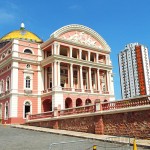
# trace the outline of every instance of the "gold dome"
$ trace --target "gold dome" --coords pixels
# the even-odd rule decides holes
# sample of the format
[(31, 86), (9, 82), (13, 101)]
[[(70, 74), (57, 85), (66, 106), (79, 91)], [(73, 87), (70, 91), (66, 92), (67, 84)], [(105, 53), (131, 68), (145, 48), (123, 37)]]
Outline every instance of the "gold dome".
[(31, 32), (24, 29), (25, 28), (20, 28), (20, 30), (16, 30), (11, 32), (7, 34), (1, 38), (0, 37), (0, 41), (8, 41), (14, 39), (22, 39), (30, 41), (32, 41), (36, 42), (41, 43), (42, 41), (38, 36)]

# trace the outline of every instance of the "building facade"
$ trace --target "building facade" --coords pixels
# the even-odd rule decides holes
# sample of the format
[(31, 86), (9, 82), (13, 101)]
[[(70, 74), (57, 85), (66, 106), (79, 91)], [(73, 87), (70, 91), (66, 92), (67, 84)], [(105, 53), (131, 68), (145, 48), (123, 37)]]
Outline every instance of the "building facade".
[(137, 96), (142, 95), (149, 95), (150, 93), (150, 76), (149, 63), (148, 48), (143, 45), (136, 43), (131, 43), (126, 46), (124, 50), (119, 53), (119, 63), (120, 73), (121, 83), (122, 97), (123, 99)]
[(26, 118), (26, 113), (34, 114), (49, 111), (53, 111), (55, 107), (59, 107), (60, 109), (64, 109), (92, 104), (98, 99), (102, 101), (109, 101), (114, 100), (114, 92), (112, 68), (110, 57), (110, 48), (103, 38), (98, 33), (91, 29), (82, 25), (71, 25), (65, 26), (52, 33), (50, 37), (47, 41), (43, 42), (38, 36), (24, 28), (24, 24), (22, 24), (20, 30), (15, 30), (4, 36), (0, 39), (0, 56), (1, 60), (0, 67), (0, 112), (2, 120), (2, 123), (23, 123)]

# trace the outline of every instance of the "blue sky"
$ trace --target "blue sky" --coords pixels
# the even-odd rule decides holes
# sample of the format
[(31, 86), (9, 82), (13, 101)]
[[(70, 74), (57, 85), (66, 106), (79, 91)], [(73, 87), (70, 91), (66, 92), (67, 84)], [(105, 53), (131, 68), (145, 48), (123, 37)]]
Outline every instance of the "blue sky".
[(24, 22), (27, 30), (29, 30), (35, 33), (44, 40), (48, 39), (51, 33), (63, 26), (70, 24), (81, 24), (91, 28), (100, 34), (104, 38), (111, 48), (111, 57), (113, 66), (115, 94), (116, 99), (121, 99), (121, 93), (119, 72), (118, 61), (118, 53), (124, 48), (126, 44), (133, 42), (138, 42), (147, 46), (150, 47), (150, 0), (54, 0), (31, 0), (33, 1), (27, 0), (24, 1), (20, 0), (0, 0), (0, 37), (13, 30), (19, 29), (21, 22)]

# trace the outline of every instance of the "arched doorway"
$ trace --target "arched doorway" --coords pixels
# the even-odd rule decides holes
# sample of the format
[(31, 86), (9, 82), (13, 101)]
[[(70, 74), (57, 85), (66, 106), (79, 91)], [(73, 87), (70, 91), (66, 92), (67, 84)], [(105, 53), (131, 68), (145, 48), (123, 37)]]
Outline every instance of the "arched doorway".
[(72, 99), (70, 98), (66, 98), (65, 103), (65, 108), (71, 108), (72, 106)]
[(26, 103), (25, 101), (24, 108), (24, 118), (26, 118), (27, 114), (27, 113), (31, 112), (31, 105), (29, 101), (27, 101)]
[(86, 105), (90, 105), (92, 103), (90, 99), (88, 99), (90, 98), (86, 99), (85, 104)]
[(43, 110), (44, 112), (51, 111), (52, 111), (52, 103), (51, 99), (47, 99), (43, 101)]
[(77, 100), (76, 98), (76, 107), (82, 106), (82, 101), (79, 97)]

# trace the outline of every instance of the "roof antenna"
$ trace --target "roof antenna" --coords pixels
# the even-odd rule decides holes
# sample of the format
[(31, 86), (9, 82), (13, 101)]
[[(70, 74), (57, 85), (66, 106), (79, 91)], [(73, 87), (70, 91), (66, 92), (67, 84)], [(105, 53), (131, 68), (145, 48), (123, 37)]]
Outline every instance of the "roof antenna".
[(20, 30), (20, 31), (23, 36), (26, 32), (24, 23), (21, 23)]
[(21, 23), (20, 30), (25, 30), (25, 26), (24, 23)]

